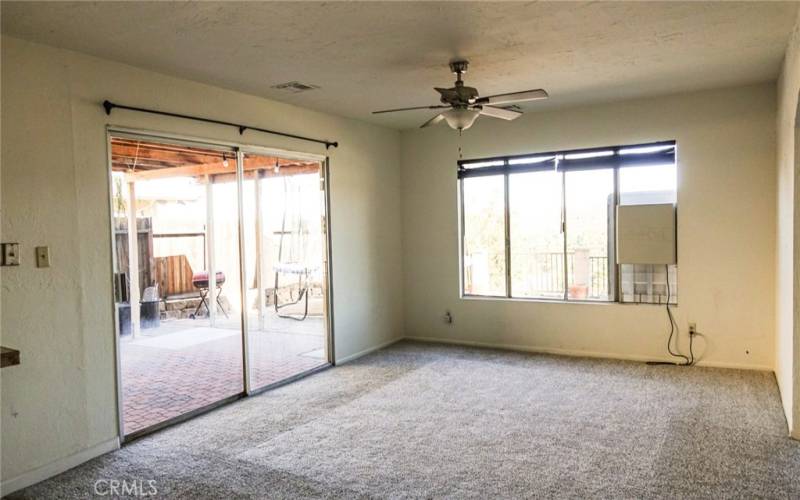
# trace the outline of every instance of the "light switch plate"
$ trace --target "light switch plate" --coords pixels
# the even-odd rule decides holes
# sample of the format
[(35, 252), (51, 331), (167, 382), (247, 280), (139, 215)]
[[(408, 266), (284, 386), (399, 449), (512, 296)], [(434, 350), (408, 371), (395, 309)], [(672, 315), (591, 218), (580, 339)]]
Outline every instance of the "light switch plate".
[(39, 246), (35, 248), (36, 256), (36, 264), (38, 268), (46, 268), (50, 267), (49, 246)]
[(19, 266), (19, 247), (18, 243), (2, 243), (2, 266)]

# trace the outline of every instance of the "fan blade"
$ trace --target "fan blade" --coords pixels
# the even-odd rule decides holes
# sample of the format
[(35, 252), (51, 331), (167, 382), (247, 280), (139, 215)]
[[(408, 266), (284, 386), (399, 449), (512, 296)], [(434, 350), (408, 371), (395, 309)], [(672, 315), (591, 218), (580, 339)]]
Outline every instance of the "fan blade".
[(439, 109), (448, 108), (451, 106), (445, 105), (431, 105), (429, 106), (422, 106), (402, 108), (390, 109), (377, 111), (373, 111), (372, 114), (377, 114), (394, 112), (411, 110), (430, 109)]
[(481, 114), (496, 118), (507, 120), (513, 120), (517, 118), (523, 114), (517, 111), (504, 109), (490, 106), (484, 105), (480, 111)]
[(542, 89), (537, 89), (535, 90), (531, 90), (516, 92), (484, 97), (481, 97), (475, 100), (475, 104), (485, 104), (498, 105), (515, 103), (542, 99), (546, 99), (548, 97), (548, 93)]
[(443, 114), (439, 114), (424, 123), (420, 128), (425, 128), (429, 126), (435, 125), (441, 122), (444, 118)]

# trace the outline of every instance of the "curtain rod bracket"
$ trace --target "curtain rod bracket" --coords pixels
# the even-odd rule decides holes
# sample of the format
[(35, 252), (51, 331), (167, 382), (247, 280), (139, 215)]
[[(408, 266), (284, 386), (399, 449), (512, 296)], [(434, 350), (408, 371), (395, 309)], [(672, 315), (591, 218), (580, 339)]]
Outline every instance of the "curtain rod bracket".
[(130, 106), (118, 104), (112, 102), (108, 100), (104, 100), (102, 105), (107, 115), (110, 115), (112, 110), (116, 108), (140, 112), (160, 115), (191, 120), (238, 128), (240, 136), (248, 129), (264, 133), (326, 145), (326, 150), (332, 147), (338, 147), (338, 142), (334, 142), (281, 132), (263, 128), (247, 126), (235, 123), (195, 116)]

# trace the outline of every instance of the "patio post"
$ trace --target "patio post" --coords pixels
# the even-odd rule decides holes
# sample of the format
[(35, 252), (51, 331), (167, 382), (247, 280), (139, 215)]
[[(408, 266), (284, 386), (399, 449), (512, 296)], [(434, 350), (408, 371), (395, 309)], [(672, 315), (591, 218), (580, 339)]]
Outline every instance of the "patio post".
[(261, 170), (257, 169), (255, 172), (255, 232), (256, 253), (255, 258), (256, 283), (258, 306), (258, 327), (259, 331), (264, 330), (264, 322), (266, 310), (265, 299), (264, 295), (263, 256), (264, 247), (263, 242), (262, 200), (262, 179)]
[(138, 248), (138, 228), (136, 214), (136, 199), (135, 180), (129, 176), (128, 183), (129, 191), (128, 216), (127, 226), (128, 234), (128, 266), (130, 297), (131, 329), (132, 338), (137, 338), (140, 332), (140, 298), (139, 275)]
[(215, 326), (217, 300), (216, 277), (214, 244), (215, 246), (214, 233), (213, 182), (213, 176), (206, 175), (207, 210), (206, 237), (208, 262), (208, 293), (207, 297), (208, 303), (208, 314), (209, 322), (211, 327)]

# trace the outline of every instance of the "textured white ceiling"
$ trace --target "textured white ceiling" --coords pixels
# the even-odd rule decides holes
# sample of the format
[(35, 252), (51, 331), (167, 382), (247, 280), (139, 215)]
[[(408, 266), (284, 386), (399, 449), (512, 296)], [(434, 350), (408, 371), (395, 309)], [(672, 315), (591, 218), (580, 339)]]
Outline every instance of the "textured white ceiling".
[[(432, 86), (449, 86), (453, 80), (446, 63), (454, 57), (467, 57), (471, 63), (466, 82), (485, 95), (541, 87), (551, 92), (550, 101), (525, 104), (527, 110), (773, 80), (777, 75), (787, 41), (794, 24), (798, 3), (742, 2), (634, 2), (529, 3), (381, 2), (358, 3), (260, 2), (107, 2), (4, 2), (0, 3), (3, 33), (51, 45), (63, 47), (165, 73), (344, 116), (400, 128), (416, 127), (433, 114), (429, 110), (372, 117), (370, 110), (438, 103)], [(299, 95), (275, 90), (270, 86), (294, 80), (322, 87)]]

